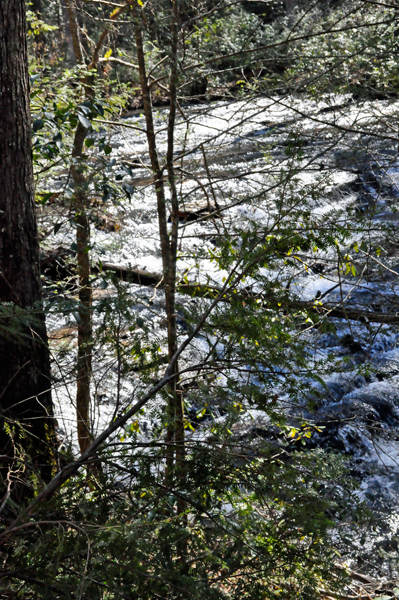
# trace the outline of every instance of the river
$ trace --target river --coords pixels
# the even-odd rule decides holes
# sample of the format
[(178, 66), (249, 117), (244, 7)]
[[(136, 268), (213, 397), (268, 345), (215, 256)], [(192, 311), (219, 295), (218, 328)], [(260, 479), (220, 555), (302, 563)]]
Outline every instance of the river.
[[(399, 524), (399, 375), (398, 282), (399, 254), (398, 223), (399, 171), (397, 125), (399, 103), (387, 101), (360, 102), (346, 96), (316, 98), (251, 98), (181, 107), (176, 132), (176, 162), (182, 206), (178, 270), (188, 280), (221, 286), (227, 272), (218, 269), (210, 256), (223, 232), (269, 225), (276, 217), (276, 181), (289, 178), (295, 194), (301, 196), (318, 224), (334, 219), (352, 224), (352, 234), (340, 247), (340, 255), (351, 254), (349, 273), (338, 270), (336, 248), (299, 254), (298, 267), (276, 267), (263, 275), (286, 286), (303, 302), (321, 298), (326, 306), (339, 305), (352, 318), (330, 316), (331, 331), (323, 332), (309, 326), (303, 335), (307, 336), (310, 361), (330, 361), (324, 376), (325, 386), (320, 385), (314, 399), (314, 412), (309, 412), (306, 396), (288, 411), (293, 425), (305, 420), (322, 427), (312, 435), (310, 444), (345, 454), (360, 484), (359, 494), (382, 519), (378, 530), (359, 551), (358, 564), (377, 576), (391, 578), (396, 574), (398, 555), (396, 537)], [(93, 260), (160, 273), (161, 267), (155, 194), (151, 182), (143, 115), (137, 112), (110, 125), (97, 123), (112, 146), (110, 176), (135, 188), (132, 197), (100, 208), (117, 227), (92, 229)], [(115, 412), (115, 383), (117, 375), (112, 354), (98, 347), (94, 374), (92, 415), (98, 432)], [(134, 308), (141, 319), (151, 322), (155, 332), (163, 323), (163, 291), (133, 285), (129, 288), (144, 301)], [(57, 419), (65, 437), (74, 436), (73, 382), (67, 383), (64, 375), (55, 391)], [(73, 348), (76, 337), (70, 315), (63, 322), (55, 315), (49, 317), (49, 328), (59, 350), (59, 329), (68, 329)], [(166, 153), (167, 109), (156, 111), (157, 140), (161, 159)], [(73, 244), (74, 229), (64, 225), (48, 243), (52, 248)], [(139, 384), (127, 380), (121, 382), (120, 406), (128, 402)], [(243, 418), (243, 427), (269, 427), (258, 411), (253, 411), (251, 423)], [(66, 184), (65, 172), (51, 181), (56, 191)], [(142, 416), (143, 429), (148, 434), (154, 424), (147, 415)], [(101, 278), (97, 281), (96, 302), (112, 289), (102, 290)], [(199, 339), (191, 351), (197, 355), (207, 351)], [(191, 300), (179, 295), (179, 304), (189, 310)], [(244, 287), (256, 291), (256, 285), (248, 279)], [(358, 320), (352, 316), (355, 312), (367, 314)], [(132, 170), (121, 169), (123, 163)]]

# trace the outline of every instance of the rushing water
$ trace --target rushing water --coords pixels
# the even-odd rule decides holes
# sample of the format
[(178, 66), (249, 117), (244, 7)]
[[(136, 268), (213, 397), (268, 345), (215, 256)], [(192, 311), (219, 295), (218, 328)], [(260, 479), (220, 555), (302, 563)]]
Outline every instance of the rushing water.
[[(298, 187), (319, 185), (323, 191), (313, 204), (315, 218), (322, 219), (334, 209), (364, 220), (365, 232), (352, 240), (383, 248), (367, 264), (365, 275), (347, 279), (338, 272), (333, 253), (315, 253), (311, 268), (269, 274), (283, 282), (291, 278), (297, 296), (309, 301), (322, 295), (325, 302), (343, 302), (346, 308), (393, 314), (397, 312), (399, 254), (396, 227), (399, 215), (396, 209), (399, 192), (399, 166), (394, 129), (399, 105), (381, 101), (358, 104), (345, 96), (314, 101), (298, 99), (266, 98), (183, 107), (176, 130), (176, 164), (182, 177), (179, 188), (187, 214), (218, 204), (222, 212), (222, 219), (198, 219), (181, 223), (179, 272), (194, 281), (203, 280), (219, 285), (225, 276), (207, 256), (219, 228), (250, 228), (254, 222), (265, 224), (273, 219), (270, 200), (276, 175), (294, 167), (286, 152), (293, 130), (302, 140), (303, 153), (296, 161), (301, 170), (295, 177)], [(393, 569), (397, 559), (395, 536), (398, 525), (399, 475), (399, 329), (395, 324), (330, 317), (336, 329), (325, 334), (311, 329), (307, 334), (313, 358), (347, 359), (345, 369), (328, 374), (317, 398), (315, 412), (308, 413), (305, 405), (290, 409), (293, 420), (306, 419), (324, 427), (312, 439), (312, 444), (339, 451), (351, 457), (351, 465), (361, 481), (360, 492), (374, 510), (386, 516), (386, 532), (380, 531), (367, 555), (375, 554), (373, 568), (379, 569), (378, 547), (388, 552)], [(107, 209), (109, 214), (122, 224), (117, 231), (92, 230), (93, 259), (160, 273), (161, 267), (155, 194), (152, 185), (146, 141), (143, 115), (136, 114), (120, 121), (109, 136), (116, 168), (124, 161), (132, 166), (132, 177), (120, 172), (136, 190), (131, 200)], [(95, 373), (93, 417), (99, 431), (115, 411), (115, 371), (103, 367)], [(56, 389), (57, 411), (60, 426), (67, 435), (74, 431), (73, 384), (62, 384)], [(152, 309), (138, 303), (137, 311), (157, 327), (162, 323), (163, 293), (131, 286), (145, 300), (152, 296)], [(167, 108), (156, 113), (157, 140), (161, 159), (166, 153)], [(50, 241), (54, 247), (71, 245), (74, 232), (64, 227)], [(130, 382), (122, 382), (122, 398), (127, 399), (135, 390)], [(260, 427), (268, 428), (258, 410), (252, 416)], [(60, 330), (59, 319), (49, 318), (50, 329)], [(52, 184), (59, 187), (65, 183), (65, 177), (61, 174)], [(384, 225), (392, 225), (388, 240)], [(202, 259), (194, 257), (201, 249)]]

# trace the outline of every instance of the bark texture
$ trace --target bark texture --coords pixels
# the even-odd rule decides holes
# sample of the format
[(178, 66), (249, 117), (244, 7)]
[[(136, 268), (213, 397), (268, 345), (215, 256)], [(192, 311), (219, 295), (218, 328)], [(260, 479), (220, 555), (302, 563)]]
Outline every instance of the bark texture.
[[(181, 489), (185, 488), (185, 450), (184, 413), (178, 373), (178, 361), (172, 360), (177, 350), (176, 310), (175, 305), (177, 278), (176, 270), (177, 262), (179, 207), (174, 164), (174, 138), (177, 104), (178, 25), (179, 19), (177, 3), (172, 0), (170, 7), (170, 29), (171, 33), (170, 54), (170, 69), (169, 92), (170, 106), (168, 122), (166, 165), (162, 168), (158, 155), (151, 100), (151, 96), (147, 73), (143, 37), (143, 11), (134, 3), (131, 8), (133, 13), (138, 64), (146, 125), (147, 138), (157, 202), (158, 221), (162, 259), (167, 321), (168, 355), (173, 376), (169, 383), (166, 441), (167, 447), (165, 484), (171, 486), (175, 482)], [(164, 176), (165, 166), (167, 172), (171, 198), (171, 230), (169, 235), (168, 229), (167, 207)], [(185, 508), (184, 501), (178, 500), (178, 513), (184, 513)], [(180, 550), (181, 556), (185, 553), (183, 541)]]
[[(175, 280), (174, 275), (176, 267), (171, 250), (168, 229), (164, 179), (163, 170), (159, 161), (155, 134), (150, 91), (148, 80), (142, 32), (142, 16), (134, 4), (132, 10), (134, 18), (135, 34), (141, 89), (143, 97), (144, 112), (146, 120), (146, 129), (149, 152), (153, 174), (153, 181), (156, 193), (159, 230), (162, 259), (168, 334), (168, 351), (169, 359), (173, 356), (176, 346), (176, 319), (174, 310), (175, 294)], [(177, 383), (177, 378), (173, 378), (169, 384), (170, 394), (168, 401), (167, 428), (166, 439), (167, 447), (166, 470), (166, 484), (171, 485), (174, 468), (174, 441), (175, 435), (176, 405), (175, 399)], [(171, 123), (169, 117), (168, 128), (168, 152), (171, 146), (170, 131)], [(177, 373), (178, 367), (176, 362), (174, 368)]]
[[(0, 247), (0, 453), (13, 454), (13, 442), (5, 430), (5, 423), (15, 429), (15, 442), (22, 444), (30, 453), (35, 463), (51, 463), (54, 424), (51, 399), (49, 358), (42, 302), (38, 243), (35, 212), (31, 146), (31, 129), (25, 6), (24, 0), (1, 0), (0, 7)], [(13, 320), (9, 319), (13, 313), (17, 317)]]
[[(71, 166), (71, 172), (74, 184), (74, 194), (73, 199), (75, 212), (78, 274), (79, 286), (79, 307), (77, 377), (77, 393), (76, 400), (78, 441), (81, 453), (85, 452), (90, 444), (91, 436), (90, 413), (90, 390), (93, 340), (92, 335), (92, 291), (90, 279), (90, 225), (86, 209), (86, 180), (84, 154), (84, 142), (87, 130), (79, 120), (75, 133), (72, 156), (74, 160)], [(84, 64), (77, 19), (73, 0), (65, 0), (67, 8), (70, 27), (76, 59), (79, 64)], [(91, 86), (85, 84), (85, 99), (91, 98), (93, 94)], [(84, 77), (83, 83), (89, 84), (88, 77)]]
[(92, 349), (93, 342), (92, 335), (92, 291), (90, 279), (90, 226), (86, 210), (85, 180), (83, 159), (83, 145), (87, 130), (79, 122), (76, 131), (72, 156), (77, 162), (73, 164), (71, 168), (74, 184), (74, 197), (76, 228), (77, 255), (79, 288), (78, 358), (77, 363), (77, 395), (76, 399), (77, 415), (77, 427), (79, 444), (81, 453), (85, 452), (90, 444), (90, 392)]
[(71, 30), (67, 5), (65, 0), (60, 0), (61, 10), (62, 14), (63, 26), (65, 37), (65, 42), (66, 58), (67, 62), (71, 65), (75, 65), (77, 61), (73, 41), (73, 36)]
[[(78, 439), (81, 453), (85, 453), (91, 442), (90, 400), (90, 388), (93, 340), (92, 331), (92, 291), (90, 277), (91, 273), (90, 264), (90, 224), (87, 212), (86, 192), (88, 184), (84, 151), (84, 141), (88, 131), (79, 120), (75, 133), (73, 146), (71, 172), (74, 184), (74, 194), (73, 198), (77, 231), (76, 235), (79, 288), (79, 311), (77, 373), (77, 395), (76, 399)], [(68, 11), (69, 24), (76, 58), (78, 63), (83, 66), (84, 62), (80, 38), (80, 32), (73, 0), (65, 0)], [(108, 29), (104, 29), (100, 36), (87, 71), (94, 70), (97, 65), (102, 46), (108, 35)], [(93, 84), (94, 78), (90, 73), (82, 78), (85, 92), (85, 100), (91, 100), (94, 96)], [(111, 19), (116, 20), (123, 7), (111, 13)]]
[(78, 23), (77, 20), (75, 2), (72, 0), (65, 0), (65, 2), (68, 14), (69, 26), (72, 39), (72, 43), (75, 55), (76, 61), (79, 64), (83, 64), (83, 53)]

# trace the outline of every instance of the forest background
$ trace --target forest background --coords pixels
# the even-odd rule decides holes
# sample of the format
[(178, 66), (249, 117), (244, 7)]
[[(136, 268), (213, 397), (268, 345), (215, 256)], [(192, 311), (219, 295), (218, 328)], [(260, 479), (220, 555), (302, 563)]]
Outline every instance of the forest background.
[[(175, 0), (112, 2), (105, 0), (37, 0), (26, 6), (19, 0), (3, 0), (0, 8), (1, 82), (0, 124), (2, 237), (0, 295), (1, 501), (0, 506), (2, 558), (0, 593), (3, 598), (221, 598), (390, 598), (398, 596), (395, 505), (368, 489), (361, 456), (397, 440), (398, 410), (396, 358), (380, 363), (381, 348), (395, 349), (397, 337), (397, 226), (398, 4), (371, 0), (307, 2)], [(382, 467), (396, 477), (395, 464)]]

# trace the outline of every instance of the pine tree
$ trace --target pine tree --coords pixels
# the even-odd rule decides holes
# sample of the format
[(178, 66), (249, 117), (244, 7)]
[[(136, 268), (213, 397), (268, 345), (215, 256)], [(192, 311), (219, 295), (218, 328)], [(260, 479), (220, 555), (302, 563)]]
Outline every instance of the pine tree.
[[(35, 213), (31, 142), (31, 127), (26, 29), (25, 4), (23, 0), (3, 0), (0, 5), (0, 177), (0, 318), (0, 453), (13, 457), (16, 447), (21, 447), (28, 452), (36, 465), (50, 464), (51, 460), (51, 445), (54, 430), (50, 386), (50, 367), (42, 300), (37, 229)], [(42, 470), (42, 476), (47, 471), (47, 467)]]

